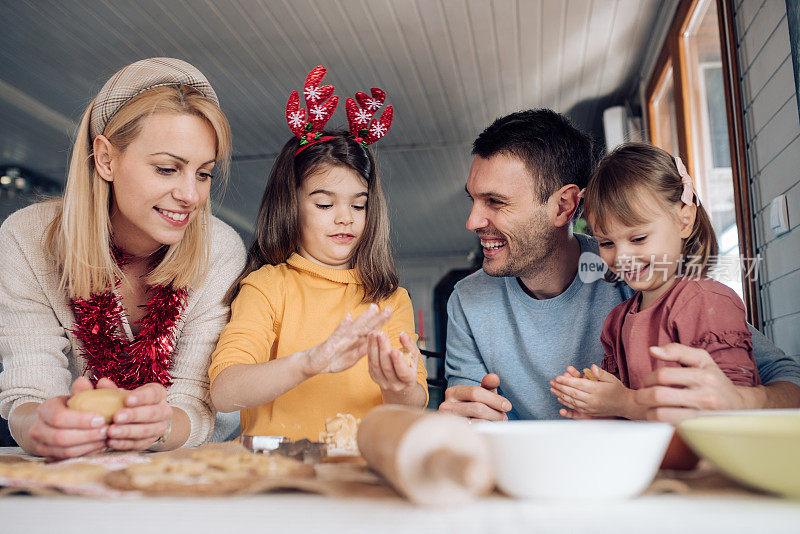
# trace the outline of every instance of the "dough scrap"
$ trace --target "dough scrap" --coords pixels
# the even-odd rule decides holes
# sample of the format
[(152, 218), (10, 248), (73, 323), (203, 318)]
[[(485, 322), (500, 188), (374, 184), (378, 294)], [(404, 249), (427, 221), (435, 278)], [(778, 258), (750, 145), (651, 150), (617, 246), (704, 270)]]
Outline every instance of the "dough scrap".
[(197, 484), (217, 484), (255, 477), (280, 477), (305, 474), (306, 467), (298, 461), (280, 456), (247, 452), (233, 453), (210, 449), (198, 449), (187, 457), (177, 458), (166, 455), (154, 459), (149, 463), (133, 465), (123, 471), (132, 487), (144, 490), (169, 484), (190, 487)]
[(319, 434), (319, 441), (324, 442), (333, 448), (353, 452), (358, 452), (358, 448), (356, 438), (358, 427), (361, 421), (351, 414), (346, 414), (338, 413), (337, 416), (327, 419), (325, 426), (327, 429)]
[(11, 463), (0, 463), (0, 477), (36, 482), (52, 486), (73, 485), (95, 482), (101, 483), (107, 471), (103, 466), (85, 463), (53, 464), (47, 464), (43, 462), (29, 461), (22, 461)]

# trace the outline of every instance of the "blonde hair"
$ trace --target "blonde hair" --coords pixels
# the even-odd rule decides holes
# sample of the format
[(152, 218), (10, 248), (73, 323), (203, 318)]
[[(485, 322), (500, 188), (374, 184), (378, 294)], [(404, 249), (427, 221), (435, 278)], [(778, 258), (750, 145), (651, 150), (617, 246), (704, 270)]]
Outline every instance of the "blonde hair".
[[(628, 143), (620, 146), (601, 160), (587, 186), (584, 197), (583, 215), (593, 229), (604, 231), (611, 220), (619, 221), (629, 226), (644, 224), (647, 220), (644, 198), (650, 193), (663, 208), (683, 206), (682, 195), (684, 187), (674, 159), (669, 153), (657, 147), (644, 143)], [(694, 199), (697, 209), (691, 234), (683, 240), (682, 253), (684, 259), (682, 267), (686, 272), (699, 272), (700, 276), (707, 276), (714, 264), (718, 250), (717, 240), (709, 217), (696, 195)]]
[[(112, 231), (110, 218), (111, 184), (100, 177), (95, 167), (89, 130), (93, 101), (85, 111), (79, 124), (71, 156), (64, 195), (56, 201), (60, 206), (46, 233), (46, 247), (60, 268), (60, 288), (66, 291), (69, 298), (89, 298), (94, 294), (105, 292), (114, 285), (116, 279), (126, 279), (111, 253)], [(207, 121), (216, 134), (216, 174), (224, 185), (227, 179), (231, 150), (231, 133), (227, 118), (217, 104), (192, 87), (184, 85), (172, 85), (152, 88), (139, 94), (126, 103), (111, 117), (103, 133), (117, 150), (123, 152), (138, 137), (147, 119), (156, 114), (189, 114)], [(168, 248), (162, 260), (145, 278), (147, 285), (162, 285), (180, 288), (198, 284), (205, 277), (209, 256), (208, 230), (211, 216), (209, 198), (200, 209), (196, 217), (189, 223), (181, 240)]]

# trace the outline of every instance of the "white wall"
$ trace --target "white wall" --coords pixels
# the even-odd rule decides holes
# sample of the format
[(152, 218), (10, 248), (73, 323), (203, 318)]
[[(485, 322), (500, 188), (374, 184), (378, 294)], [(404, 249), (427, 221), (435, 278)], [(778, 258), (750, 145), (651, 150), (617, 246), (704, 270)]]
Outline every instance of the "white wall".
[(419, 309), (423, 309), (424, 328), (427, 339), (427, 346), (428, 350), (434, 350), (436, 342), (434, 329), (433, 300), (433, 288), (449, 270), (467, 268), (469, 264), (466, 254), (427, 257), (401, 257), (396, 260), (400, 278), (400, 285), (409, 292), (415, 310), (415, 324), (419, 333), (419, 327), (416, 323)]
[[(400, 278), (400, 285), (408, 291), (414, 307), (416, 330), (419, 334), (418, 315), (418, 309), (423, 311), (424, 330), (427, 338), (426, 349), (435, 351), (436, 345), (436, 339), (434, 327), (433, 294), (433, 289), (445, 274), (454, 269), (462, 269), (469, 266), (466, 254), (427, 257), (401, 257), (396, 259)], [(442, 364), (431, 357), (425, 363), (429, 378), (444, 378), (438, 368)], [(437, 408), (442, 399), (441, 392), (432, 391), (429, 408)]]
[[(789, 355), (800, 356), (800, 208), (800, 122), (796, 97), (785, 0), (742, 0), (736, 2), (734, 11), (747, 145), (747, 154), (755, 223), (757, 252), (764, 258), (759, 275), (766, 334)], [(776, 238), (769, 226), (769, 205), (773, 198), (784, 193), (788, 199), (790, 232)]]

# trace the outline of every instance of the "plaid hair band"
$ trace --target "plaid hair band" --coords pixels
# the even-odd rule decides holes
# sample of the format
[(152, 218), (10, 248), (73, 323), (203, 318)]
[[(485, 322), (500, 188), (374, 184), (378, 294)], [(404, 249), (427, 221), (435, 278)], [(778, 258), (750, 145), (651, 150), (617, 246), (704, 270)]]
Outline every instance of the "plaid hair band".
[(103, 133), (111, 117), (128, 101), (140, 93), (159, 86), (186, 85), (194, 88), (218, 105), (219, 102), (215, 92), (206, 78), (199, 70), (187, 62), (172, 58), (158, 57), (141, 60), (122, 68), (106, 82), (95, 99), (91, 114), (90, 129), (91, 140)]

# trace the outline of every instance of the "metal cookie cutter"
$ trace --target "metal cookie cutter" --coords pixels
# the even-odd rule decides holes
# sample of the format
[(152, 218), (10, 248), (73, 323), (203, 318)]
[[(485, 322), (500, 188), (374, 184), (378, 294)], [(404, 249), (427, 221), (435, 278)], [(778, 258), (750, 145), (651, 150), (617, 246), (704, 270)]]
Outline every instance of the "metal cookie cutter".
[(243, 446), (254, 452), (268, 452), (276, 450), (280, 445), (280, 444), (288, 441), (287, 437), (281, 436), (247, 435), (242, 435), (240, 439)]
[(323, 458), (327, 456), (327, 444), (319, 442), (312, 442), (307, 439), (303, 439), (296, 441), (286, 441), (281, 443), (273, 453), (297, 460), (307, 464), (315, 464), (320, 462)]

